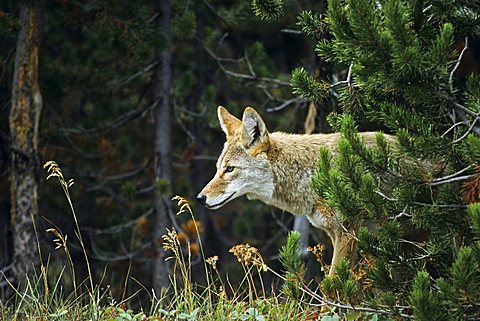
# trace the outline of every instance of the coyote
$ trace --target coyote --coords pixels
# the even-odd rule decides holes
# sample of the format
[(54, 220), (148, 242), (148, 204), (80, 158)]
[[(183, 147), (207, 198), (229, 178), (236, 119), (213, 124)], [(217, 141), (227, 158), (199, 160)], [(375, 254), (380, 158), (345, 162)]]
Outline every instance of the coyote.
[[(258, 113), (251, 106), (245, 109), (241, 120), (232, 115), (224, 107), (218, 106), (218, 118), (222, 129), (226, 135), (226, 142), (216, 165), (217, 171), (214, 177), (197, 196), (198, 202), (209, 209), (216, 210), (232, 200), (244, 195), (249, 199), (258, 199), (266, 203), (296, 215), (305, 215), (313, 226), (324, 231), (331, 240), (333, 247), (333, 255), (329, 275), (333, 274), (336, 266), (342, 258), (352, 259), (355, 252), (355, 241), (350, 232), (344, 228), (335, 214), (322, 212), (326, 207), (322, 205), (321, 200), (312, 187), (311, 181), (316, 169), (320, 146), (325, 146), (331, 150), (334, 156), (340, 137), (340, 133), (303, 135), (278, 132), (269, 133), (264, 122)], [(368, 146), (375, 143), (375, 132), (364, 132), (360, 134)]]

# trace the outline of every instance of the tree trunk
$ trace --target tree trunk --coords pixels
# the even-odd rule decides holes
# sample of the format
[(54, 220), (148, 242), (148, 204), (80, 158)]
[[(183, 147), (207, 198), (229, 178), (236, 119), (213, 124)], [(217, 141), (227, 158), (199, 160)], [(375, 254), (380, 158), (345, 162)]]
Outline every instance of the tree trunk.
[(155, 174), (155, 178), (157, 186), (154, 196), (155, 209), (154, 228), (152, 232), (152, 236), (154, 240), (156, 255), (154, 259), (153, 274), (152, 278), (153, 288), (158, 297), (162, 289), (166, 289), (169, 285), (168, 270), (168, 266), (165, 261), (166, 257), (166, 253), (161, 246), (161, 237), (166, 231), (167, 225), (169, 221), (169, 213), (171, 210), (170, 202), (171, 168), (170, 160), (171, 148), (171, 126), (170, 119), (171, 109), (170, 96), (172, 76), (172, 70), (171, 63), (172, 57), (171, 46), (172, 40), (170, 27), (171, 13), (171, 9), (170, 0), (154, 0), (155, 7), (160, 13), (157, 24), (160, 31), (165, 38), (165, 47), (157, 50), (157, 59), (158, 63), (156, 68), (153, 85), (155, 109), (154, 110), (155, 131), (154, 144)]
[(40, 2), (23, 0), (20, 4), (20, 19), (21, 25), (17, 41), (11, 106), (9, 117), (9, 124), (11, 139), (11, 158), (10, 181), (11, 209), (11, 221), (13, 233), (13, 270), (17, 281), (24, 279), (26, 274), (30, 274), (39, 262), (39, 255), (37, 251), (37, 243), (34, 228), (35, 221), (38, 215), (36, 171), (38, 167), (38, 160), (37, 156), (38, 148), (39, 123), (42, 106), (42, 98), (38, 84), (39, 36), (40, 8)]

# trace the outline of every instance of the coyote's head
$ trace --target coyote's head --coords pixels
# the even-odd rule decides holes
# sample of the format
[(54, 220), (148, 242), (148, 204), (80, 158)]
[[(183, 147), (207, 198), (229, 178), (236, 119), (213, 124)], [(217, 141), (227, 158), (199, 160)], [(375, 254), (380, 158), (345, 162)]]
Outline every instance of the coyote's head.
[(267, 153), (270, 146), (269, 135), (264, 122), (258, 113), (251, 106), (245, 109), (241, 120), (232, 115), (223, 107), (218, 106), (218, 116), (221, 127), (226, 135), (226, 141), (222, 152), (216, 164), (217, 172), (213, 178), (197, 196), (197, 200), (203, 205), (210, 209), (217, 209), (230, 201), (243, 195), (252, 198), (257, 198), (265, 201), (270, 198), (274, 190), (273, 177)]

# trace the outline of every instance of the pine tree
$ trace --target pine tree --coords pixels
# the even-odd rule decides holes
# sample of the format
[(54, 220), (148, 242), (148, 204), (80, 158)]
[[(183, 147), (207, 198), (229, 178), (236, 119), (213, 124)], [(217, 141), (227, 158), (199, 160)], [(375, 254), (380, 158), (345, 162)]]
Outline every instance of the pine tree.
[[(367, 273), (359, 279), (358, 274), (344, 273), (344, 265), (333, 279), (326, 277), (321, 285), (326, 292), (345, 293), (347, 281), (353, 282), (358, 286), (348, 285), (357, 297), (363, 297), (363, 305), (388, 306), (392, 315), (408, 317), (412, 315), (417, 320), (462, 320), (480, 317), (480, 311), (480, 245), (479, 241), (480, 161), (480, 77), (476, 74), (465, 75), (465, 59), (473, 50), (480, 32), (480, 7), (476, 1), (411, 1), (329, 0), (326, 13), (322, 16), (306, 10), (299, 17), (299, 25), (305, 33), (318, 39), (316, 53), (338, 67), (347, 69), (346, 79), (333, 84), (318, 80), (303, 68), (297, 68), (292, 73), (291, 81), (294, 93), (315, 101), (330, 98), (341, 107), (342, 113), (329, 115), (330, 125), (343, 134), (335, 158), (325, 149), (320, 150), (318, 169), (312, 183), (319, 196), (338, 213), (342, 224), (347, 227), (363, 222), (374, 223), (375, 229), (364, 227), (355, 233), (361, 256), (357, 272)], [(377, 146), (369, 149), (357, 135), (358, 124), (368, 124), (396, 136), (396, 142), (391, 142), (382, 134), (377, 134)], [(352, 301), (345, 294), (336, 298), (345, 302)], [(331, 37), (318, 37), (327, 32)]]

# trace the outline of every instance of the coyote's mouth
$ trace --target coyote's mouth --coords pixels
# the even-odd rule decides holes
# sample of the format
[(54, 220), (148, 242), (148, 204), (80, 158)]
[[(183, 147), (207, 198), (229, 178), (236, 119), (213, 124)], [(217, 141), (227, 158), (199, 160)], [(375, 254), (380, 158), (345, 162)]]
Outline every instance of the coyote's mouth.
[(232, 192), (227, 198), (220, 202), (216, 204), (212, 205), (205, 204), (208, 209), (217, 209), (219, 208), (227, 202), (234, 196), (236, 192)]

